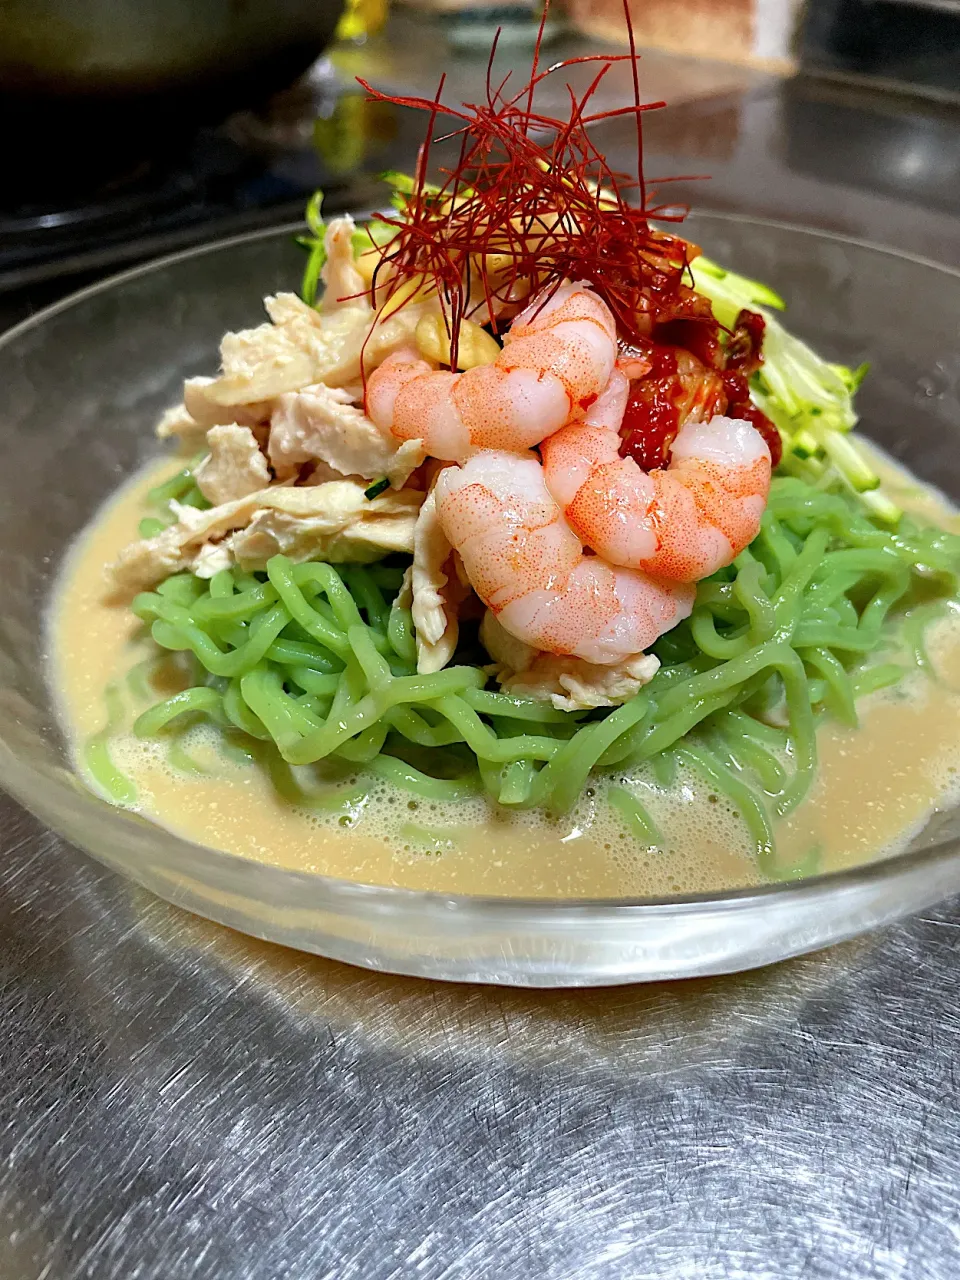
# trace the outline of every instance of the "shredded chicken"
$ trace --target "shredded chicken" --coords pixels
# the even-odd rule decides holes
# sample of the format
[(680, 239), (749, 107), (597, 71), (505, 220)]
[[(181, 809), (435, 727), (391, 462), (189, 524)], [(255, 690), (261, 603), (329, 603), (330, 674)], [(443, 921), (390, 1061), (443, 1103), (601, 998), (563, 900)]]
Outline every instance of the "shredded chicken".
[(506, 676), (528, 670), (538, 655), (538, 650), (510, 633), (500, 624), (495, 614), (489, 609), (485, 612), (480, 629), (480, 640), (496, 667)]
[(345, 476), (341, 472), (322, 461), (317, 461), (309, 469), (302, 473), (297, 481), (298, 486), (305, 487), (315, 486), (333, 481), (349, 479), (359, 482), (362, 480), (365, 486), (369, 483), (363, 477), (351, 475)]
[(354, 304), (365, 292), (366, 285), (355, 264), (352, 242), (352, 237), (356, 229), (353, 219), (348, 215), (331, 219), (325, 234), (326, 260), (320, 274), (325, 287), (321, 306), (324, 313), (329, 314), (344, 305)]
[(216, 380), (209, 377), (196, 377), (184, 381), (184, 408), (196, 422), (207, 428), (217, 425), (235, 424), (252, 427), (268, 421), (273, 407), (273, 400), (265, 400), (227, 406), (216, 401), (210, 393)]
[(273, 404), (272, 400), (241, 405), (225, 406), (210, 398), (209, 391), (215, 380), (208, 377), (195, 377), (184, 381), (182, 402), (169, 408), (164, 412), (156, 426), (155, 433), (159, 439), (178, 438), (187, 448), (196, 449), (203, 445), (205, 435), (209, 428), (219, 425), (236, 425), (253, 428), (268, 422)]
[(449, 663), (455, 651), (459, 633), (458, 609), (471, 590), (456, 571), (457, 556), (443, 532), (437, 517), (434, 494), (431, 490), (421, 505), (414, 534), (413, 563), (405, 575), (404, 590), (408, 591), (417, 644), (417, 670), (422, 674), (429, 674), (440, 670)]
[(327, 232), (328, 259), (323, 272), (327, 284), (322, 314), (291, 293), (281, 293), (264, 300), (270, 321), (254, 328), (225, 334), (221, 343), (221, 373), (217, 378), (195, 377), (184, 382), (183, 402), (166, 410), (155, 430), (160, 438), (178, 437), (190, 444), (199, 443), (203, 432), (215, 425), (237, 425), (255, 428), (269, 421), (278, 397), (320, 384), (344, 389), (350, 403), (362, 400), (361, 356), (368, 373), (401, 346), (412, 344), (417, 324), (425, 314), (440, 313), (436, 299), (407, 305), (388, 316), (378, 318), (367, 300), (349, 296), (363, 293), (363, 282), (353, 265), (351, 238), (354, 228), (351, 218), (332, 221)]
[(222, 374), (206, 390), (207, 397), (225, 407), (265, 400), (319, 381), (333, 383), (355, 379), (359, 372), (360, 351), (370, 326), (371, 310), (364, 304), (345, 306), (323, 317), (294, 294), (282, 293), (264, 300), (271, 322), (255, 328), (225, 335), (221, 344)]
[(424, 494), (413, 490), (389, 491), (372, 500), (365, 498), (363, 484), (344, 480), (307, 488), (270, 487), (203, 511), (174, 502), (170, 505), (177, 522), (153, 537), (129, 544), (109, 569), (116, 586), (131, 591), (148, 588), (172, 573), (189, 570), (205, 578), (235, 563), (246, 569), (262, 568), (273, 554), (282, 552), (294, 560), (320, 559), (331, 562), (372, 561), (394, 551), (412, 552), (416, 519)]
[(415, 525), (423, 495), (414, 491), (388, 491), (372, 501), (364, 496), (364, 485), (343, 479), (315, 487), (274, 490), (267, 508), (257, 513), (246, 528), (230, 539), (230, 550), (236, 562), (246, 569), (261, 568), (271, 556), (281, 552), (297, 562), (316, 559), (338, 564), (346, 561), (371, 562), (391, 552), (411, 552)]
[[(373, 561), (395, 550), (415, 554), (407, 588), (418, 632), (419, 670), (436, 671), (449, 661), (457, 642), (457, 610), (471, 591), (439, 526), (432, 501), (418, 525), (424, 479), (412, 475), (426, 460), (420, 440), (398, 441), (363, 412), (364, 375), (400, 347), (412, 345), (418, 322), (427, 314), (440, 314), (436, 298), (410, 303), (385, 316), (374, 313), (353, 260), (354, 223), (347, 217), (332, 220), (325, 236), (324, 299), (319, 312), (290, 292), (265, 299), (269, 322), (223, 336), (219, 377), (193, 377), (184, 383), (183, 402), (164, 413), (157, 434), (198, 445), (205, 439), (209, 454), (194, 471), (200, 491), (212, 505), (208, 511), (171, 501), (172, 526), (126, 547), (110, 570), (115, 585), (130, 591), (147, 588), (174, 572), (191, 571), (206, 578), (231, 565), (258, 570), (277, 552), (296, 560)], [(365, 495), (371, 483), (385, 478), (392, 488), (370, 500)]]
[(306, 462), (321, 462), (339, 476), (357, 476), (370, 480), (388, 478), (393, 488), (401, 488), (415, 469), (423, 462), (425, 455), (421, 441), (399, 442), (391, 433), (378, 427), (358, 408), (351, 404), (349, 391), (318, 384), (280, 396), (272, 417), (268, 449), (271, 462), (280, 477)]
[(193, 418), (183, 403), (169, 407), (162, 415), (154, 430), (159, 439), (179, 438), (186, 446), (198, 448), (202, 445), (207, 428), (202, 424)]
[(368, 369), (375, 367), (397, 348), (410, 343), (426, 304), (405, 307), (386, 319), (374, 320), (374, 313), (367, 302), (345, 303), (322, 315), (292, 293), (281, 293), (264, 301), (272, 323), (225, 335), (221, 345), (222, 375), (205, 388), (205, 397), (224, 407), (257, 403), (322, 381), (331, 387), (357, 382), (361, 374), (361, 354)]
[(231, 424), (211, 427), (207, 433), (206, 440), (210, 453), (196, 469), (194, 475), (199, 488), (205, 498), (215, 506), (242, 498), (269, 485), (271, 478), (268, 464), (251, 429), (245, 426)]
[(654, 655), (638, 654), (610, 666), (596, 665), (575, 657), (540, 652), (507, 633), (489, 609), (480, 627), (480, 639), (496, 666), (494, 675), (505, 692), (541, 701), (548, 701), (557, 709), (571, 711), (619, 705), (627, 701), (652, 679), (660, 664)]

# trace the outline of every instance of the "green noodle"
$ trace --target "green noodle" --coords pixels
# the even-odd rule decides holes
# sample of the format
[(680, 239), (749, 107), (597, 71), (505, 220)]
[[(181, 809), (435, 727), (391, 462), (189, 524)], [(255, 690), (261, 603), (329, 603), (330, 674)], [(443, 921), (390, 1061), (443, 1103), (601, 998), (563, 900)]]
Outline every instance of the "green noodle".
[(130, 806), (136, 803), (137, 793), (135, 785), (115, 764), (110, 754), (109, 746), (111, 737), (115, 734), (122, 720), (122, 701), (118, 689), (111, 683), (105, 690), (107, 717), (105, 727), (87, 740), (83, 752), (84, 765), (110, 801), (119, 806)]
[[(297, 803), (347, 813), (379, 778), (418, 800), (452, 803), (486, 793), (506, 808), (569, 811), (594, 778), (635, 839), (655, 847), (663, 839), (630, 785), (630, 771), (649, 761), (658, 786), (671, 786), (679, 765), (727, 797), (748, 828), (761, 868), (769, 874), (800, 874), (805, 868), (776, 868), (772, 823), (803, 800), (816, 773), (816, 722), (825, 714), (855, 726), (858, 697), (900, 681), (908, 667), (886, 660), (895, 637), (914, 665), (933, 675), (923, 631), (958, 589), (960, 537), (903, 518), (895, 531), (872, 519), (854, 494), (781, 474), (774, 479), (759, 535), (733, 564), (699, 585), (693, 615), (654, 646), (662, 665), (652, 681), (630, 701), (612, 710), (569, 712), (490, 688), (475, 637), (467, 636), (451, 665), (432, 675), (417, 674), (414, 622), (397, 598), (404, 569), (393, 562), (370, 566), (292, 563), (279, 554), (259, 573), (224, 570), (208, 581), (178, 573), (132, 603), (160, 649), (192, 655), (200, 675), (194, 685), (146, 709), (134, 723), (140, 738), (169, 735), (200, 718), (214, 722), (237, 751), (265, 766), (279, 792)], [(107, 729), (87, 749), (87, 766), (118, 804), (131, 799), (107, 753)], [(357, 780), (348, 792), (336, 780), (305, 791), (294, 770), (324, 763)], [(190, 499), (195, 482), (190, 466), (151, 494), (157, 504)], [(182, 768), (199, 767), (178, 747)]]
[(608, 795), (610, 804), (622, 817), (633, 834), (641, 844), (651, 847), (661, 847), (664, 842), (654, 822), (641, 803), (633, 793), (624, 786), (615, 784), (609, 788)]
[(205, 499), (198, 486), (195, 477), (195, 471), (200, 463), (206, 456), (206, 451), (202, 451), (189, 461), (183, 469), (167, 480), (148, 491), (147, 502), (164, 512), (164, 518), (147, 517), (149, 532), (145, 532), (142, 524), (140, 537), (149, 537), (160, 531), (172, 522), (174, 518), (169, 506), (171, 501), (201, 509), (209, 508), (211, 504)]
[(198, 776), (207, 775), (210, 771), (193, 758), (182, 744), (181, 740), (177, 737), (172, 740), (169, 746), (167, 754), (171, 766), (181, 772)]

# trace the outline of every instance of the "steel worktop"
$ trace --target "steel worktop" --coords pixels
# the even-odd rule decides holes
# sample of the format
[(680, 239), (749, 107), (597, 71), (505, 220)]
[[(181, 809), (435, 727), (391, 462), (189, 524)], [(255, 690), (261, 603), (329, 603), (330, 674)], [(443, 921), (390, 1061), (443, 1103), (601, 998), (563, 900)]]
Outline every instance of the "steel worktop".
[[(597, 991), (543, 992), (457, 987), (376, 975), (251, 941), (171, 908), (88, 860), (0, 797), (0, 1276), (28, 1280), (328, 1277), (332, 1280), (609, 1278), (954, 1278), (960, 1274), (960, 1088), (955, 1050), (960, 1004), (957, 903), (837, 949), (738, 977)], [(748, 73), (663, 117), (649, 132), (656, 167), (694, 158), (716, 178), (698, 202), (844, 230), (943, 260), (960, 262), (960, 115), (813, 81), (782, 82)], [(36, 305), (39, 293), (5, 300), (6, 320)]]

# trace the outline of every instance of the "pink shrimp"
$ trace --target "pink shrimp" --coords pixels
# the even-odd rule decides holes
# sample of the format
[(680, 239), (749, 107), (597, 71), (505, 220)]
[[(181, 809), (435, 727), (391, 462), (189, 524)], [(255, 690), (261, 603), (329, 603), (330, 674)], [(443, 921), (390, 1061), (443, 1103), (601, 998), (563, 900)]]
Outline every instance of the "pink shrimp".
[(628, 390), (627, 379), (616, 369), (585, 423), (566, 426), (541, 444), (545, 483), (579, 538), (609, 563), (643, 570), (660, 578), (695, 583), (728, 563), (758, 534), (772, 475), (769, 447), (755, 427), (743, 420), (716, 416), (705, 422), (687, 421), (672, 444), (669, 469), (644, 472), (632, 458), (619, 457), (621, 441), (617, 430)]
[(550, 299), (537, 298), (514, 321), (495, 362), (458, 373), (434, 369), (409, 348), (394, 354), (372, 373), (367, 383), (366, 406), (372, 421), (401, 440), (422, 439), (430, 456), (460, 462), (481, 448), (524, 452), (569, 422), (579, 421), (609, 381), (616, 358), (616, 323), (607, 305), (583, 283), (563, 285)]
[(510, 634), (542, 651), (572, 655), (596, 664), (610, 665), (641, 653), (659, 636), (691, 613), (695, 589), (679, 582), (661, 582), (640, 571), (610, 565), (598, 556), (587, 555), (545, 486), (542, 468), (536, 458), (498, 450), (475, 453), (464, 465), (445, 468), (436, 481), (437, 513), (444, 533), (460, 555), (472, 586)]

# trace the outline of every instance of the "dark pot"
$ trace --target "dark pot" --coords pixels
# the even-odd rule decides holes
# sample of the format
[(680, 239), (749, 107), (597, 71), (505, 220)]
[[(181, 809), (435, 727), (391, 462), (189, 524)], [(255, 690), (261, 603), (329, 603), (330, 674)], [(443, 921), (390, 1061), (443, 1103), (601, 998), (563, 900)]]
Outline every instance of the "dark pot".
[(107, 171), (171, 145), (186, 131), (260, 101), (293, 81), (321, 52), (334, 32), (342, 7), (341, 0), (0, 0), (0, 141), (7, 178), (5, 200), (9, 202), (12, 181), (39, 187), (89, 178), (99, 182)]

